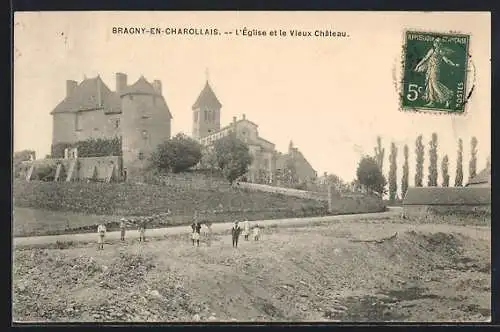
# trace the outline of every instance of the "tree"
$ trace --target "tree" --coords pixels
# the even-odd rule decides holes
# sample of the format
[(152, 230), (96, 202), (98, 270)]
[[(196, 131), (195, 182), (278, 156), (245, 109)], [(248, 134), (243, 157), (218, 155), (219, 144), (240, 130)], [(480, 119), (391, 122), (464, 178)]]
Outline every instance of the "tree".
[(476, 176), (477, 169), (477, 149), (478, 141), (476, 137), (472, 137), (471, 142), (471, 158), (469, 164), (469, 180), (470, 180)]
[(401, 196), (403, 199), (405, 195), (408, 188), (409, 182), (409, 164), (408, 160), (409, 154), (409, 150), (408, 145), (404, 145), (404, 160), (403, 171), (401, 187)]
[(450, 178), (448, 170), (449, 162), (448, 157), (449, 156), (445, 155), (442, 160), (441, 166), (442, 174), (442, 186), (444, 187), (448, 187), (449, 185), (449, 180)]
[(382, 173), (376, 160), (372, 157), (366, 157), (362, 158), (358, 166), (357, 171), (357, 179), (360, 184), (364, 186), (371, 191), (375, 192), (381, 195), (385, 193), (386, 180)]
[(394, 201), (396, 199), (397, 195), (397, 148), (394, 142), (392, 143), (391, 144), (391, 152), (389, 158), (390, 162), (389, 179), (389, 197), (390, 201)]
[(423, 175), (424, 153), (424, 146), (422, 142), (423, 140), (422, 134), (417, 137), (416, 144), (416, 163), (415, 182), (415, 186), (418, 187), (422, 187), (423, 185)]
[(228, 135), (216, 141), (214, 147), (218, 166), (222, 171), (224, 175), (229, 181), (231, 184), (238, 178), (248, 172), (248, 168), (252, 161), (248, 146), (234, 135)]
[(381, 137), (379, 136), (377, 136), (377, 147), (374, 148), (375, 154), (375, 159), (380, 170), (383, 171), (383, 163), (385, 152), (385, 148), (382, 147)]
[(156, 150), (151, 154), (150, 161), (150, 165), (160, 171), (165, 172), (171, 172), (176, 173), (185, 171), (194, 166), (201, 160), (202, 153), (201, 152), (201, 146), (199, 143), (183, 134), (179, 133), (174, 137), (165, 141), (157, 146)]
[(34, 150), (23, 150), (21, 151), (14, 152), (13, 157), (13, 167), (14, 177), (19, 177), (21, 173), (21, 168), (22, 162), (31, 160), (30, 159), (32, 155), (34, 160), (36, 155)]
[(457, 161), (456, 168), (455, 183), (455, 187), (461, 187), (463, 184), (463, 171), (462, 167), (463, 161), (463, 143), (462, 139), (459, 139), (458, 142)]
[(438, 168), (437, 164), (438, 160), (437, 151), (438, 142), (438, 138), (436, 133), (433, 133), (432, 136), (431, 140), (429, 143), (429, 163), (428, 186), (437, 186), (438, 172)]

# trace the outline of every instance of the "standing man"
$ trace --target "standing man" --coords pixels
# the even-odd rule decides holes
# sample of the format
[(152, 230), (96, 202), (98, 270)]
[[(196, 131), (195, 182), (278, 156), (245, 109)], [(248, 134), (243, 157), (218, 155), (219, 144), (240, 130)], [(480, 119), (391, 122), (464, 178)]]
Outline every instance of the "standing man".
[(232, 235), (232, 243), (234, 248), (237, 248), (239, 236), (241, 231), (241, 229), (238, 223), (239, 223), (237, 219), (234, 223), (231, 231)]
[(121, 241), (124, 241), (125, 237), (126, 227), (126, 222), (125, 218), (121, 218), (120, 221), (120, 227), (121, 237)]
[(98, 241), (99, 246), (98, 247), (99, 250), (103, 250), (104, 239), (106, 231), (106, 227), (105, 227), (104, 223), (101, 223), (98, 227), (97, 231), (99, 236)]
[(139, 241), (141, 242), (145, 242), (145, 236), (146, 220), (147, 219), (143, 218), (140, 220), (139, 229)]

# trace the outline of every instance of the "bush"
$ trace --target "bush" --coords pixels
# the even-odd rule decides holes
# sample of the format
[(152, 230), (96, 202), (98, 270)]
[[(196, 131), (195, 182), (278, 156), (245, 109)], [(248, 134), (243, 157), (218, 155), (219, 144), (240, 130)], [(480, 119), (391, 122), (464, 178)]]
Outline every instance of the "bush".
[(122, 141), (121, 137), (115, 137), (107, 139), (99, 138), (90, 138), (86, 140), (73, 143), (61, 143), (53, 144), (51, 148), (51, 158), (64, 158), (64, 150), (67, 148), (78, 148), (78, 157), (92, 157), (115, 156), (122, 156)]
[(177, 134), (176, 136), (160, 144), (152, 154), (150, 158), (150, 163), (152, 168), (162, 172), (172, 172), (176, 173), (185, 171), (199, 163), (202, 156), (202, 152), (201, 145), (194, 140), (182, 134)]
[(213, 211), (218, 209), (221, 204), (224, 211), (267, 211), (266, 214), (282, 209), (293, 213), (303, 208), (310, 209), (326, 210), (325, 202), (290, 197), (268, 193), (254, 192), (247, 193), (234, 188), (228, 188), (223, 191), (211, 188), (190, 190), (178, 186), (158, 185), (139, 185), (128, 183), (112, 183), (52, 182), (48, 183), (44, 182), (15, 180), (13, 193), (15, 205), (19, 207), (25, 207), (56, 211), (66, 211), (81, 212), (86, 214), (140, 216), (149, 216), (154, 214), (166, 212), (169, 207), (174, 215), (192, 215), (195, 209), (202, 211)]

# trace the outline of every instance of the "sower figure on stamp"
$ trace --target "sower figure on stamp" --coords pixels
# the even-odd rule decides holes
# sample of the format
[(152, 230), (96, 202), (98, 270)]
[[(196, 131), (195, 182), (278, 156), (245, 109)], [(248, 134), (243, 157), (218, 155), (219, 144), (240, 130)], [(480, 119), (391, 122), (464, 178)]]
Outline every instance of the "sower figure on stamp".
[(140, 242), (144, 242), (146, 241), (145, 237), (146, 223), (146, 218), (142, 218), (140, 221), (139, 226), (139, 240)]
[(97, 230), (98, 234), (98, 244), (99, 244), (98, 248), (99, 250), (103, 250), (104, 238), (105, 238), (106, 228), (103, 222), (98, 226)]
[(234, 223), (231, 231), (232, 235), (232, 241), (233, 247), (237, 248), (239, 236), (241, 232), (241, 227), (239, 226), (239, 222), (237, 219)]
[(452, 90), (440, 82), (440, 76), (441, 68), (444, 63), (457, 68), (459, 64), (453, 62), (446, 57), (454, 51), (442, 46), (441, 38), (436, 38), (431, 49), (427, 53), (423, 59), (419, 62), (415, 68), (415, 72), (425, 72), (425, 92), (423, 96), (423, 99), (428, 102), (425, 106), (434, 106), (434, 103), (445, 104), (447, 108), (454, 95)]
[(211, 246), (212, 234), (212, 223), (210, 222), (206, 222), (205, 225), (207, 228), (207, 245), (210, 246)]
[(258, 223), (253, 229), (253, 233), (254, 241), (258, 241), (260, 238), (260, 229)]

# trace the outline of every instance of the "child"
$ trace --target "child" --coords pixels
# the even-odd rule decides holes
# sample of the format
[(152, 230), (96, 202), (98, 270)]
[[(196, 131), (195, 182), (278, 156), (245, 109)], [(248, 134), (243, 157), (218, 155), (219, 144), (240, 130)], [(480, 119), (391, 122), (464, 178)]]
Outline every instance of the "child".
[(207, 228), (207, 242), (208, 246), (211, 246), (212, 234), (212, 227), (211, 229), (212, 225), (211, 222), (206, 222), (205, 224)]
[(260, 237), (260, 229), (258, 223), (253, 229), (253, 233), (254, 241), (258, 241)]
[(144, 242), (146, 241), (145, 236), (146, 221), (147, 220), (143, 219), (140, 221), (139, 228), (139, 236), (140, 234), (139, 240), (140, 242)]
[(238, 223), (240, 223), (236, 220), (234, 223), (231, 231), (232, 235), (232, 243), (234, 248), (237, 248), (239, 236), (240, 235), (241, 229)]
[(250, 229), (249, 221), (245, 219), (243, 229), (243, 234), (246, 241), (248, 241), (249, 237)]
[(103, 250), (103, 246), (105, 234), (106, 232), (106, 228), (104, 224), (105, 223), (101, 223), (98, 227), (97, 231), (99, 236), (99, 238), (98, 242), (99, 246), (98, 248), (99, 250)]
[(125, 221), (126, 222), (125, 218), (121, 218), (120, 221), (120, 227), (121, 237), (121, 241), (124, 241), (125, 237), (126, 225)]

